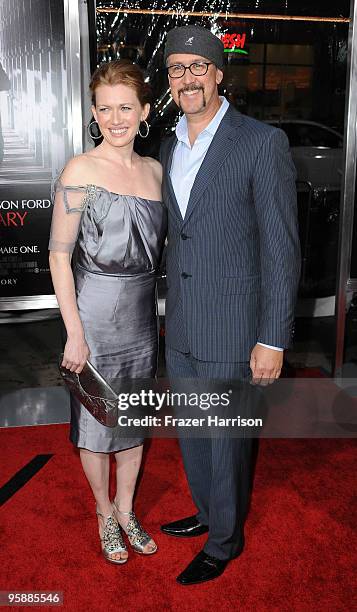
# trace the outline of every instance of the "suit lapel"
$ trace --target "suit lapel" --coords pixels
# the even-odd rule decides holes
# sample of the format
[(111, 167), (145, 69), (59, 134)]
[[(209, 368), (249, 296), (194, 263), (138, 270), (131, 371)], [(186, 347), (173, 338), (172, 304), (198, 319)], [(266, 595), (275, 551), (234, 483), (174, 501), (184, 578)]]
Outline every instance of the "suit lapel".
[(230, 105), (218, 128), (208, 149), (204, 159), (198, 172), (191, 190), (190, 196), (184, 220), (184, 224), (186, 223), (202, 198), (203, 193), (212, 182), (224, 161), (234, 147), (236, 142), (240, 136), (239, 127), (241, 123), (241, 115)]
[(166, 185), (168, 193), (168, 200), (173, 205), (169, 208), (175, 215), (182, 224), (183, 220), (179, 206), (176, 197), (173, 187), (171, 178), (170, 173), (174, 151), (176, 147), (177, 141), (176, 135), (168, 151), (167, 160), (165, 165), (164, 174), (166, 178)]

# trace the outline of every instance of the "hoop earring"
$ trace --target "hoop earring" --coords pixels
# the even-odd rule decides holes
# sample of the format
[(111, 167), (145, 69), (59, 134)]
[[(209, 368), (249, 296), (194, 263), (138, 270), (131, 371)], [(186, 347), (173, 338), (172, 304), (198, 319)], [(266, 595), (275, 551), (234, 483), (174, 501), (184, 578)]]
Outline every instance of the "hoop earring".
[[(89, 135), (93, 140), (97, 140), (103, 137), (100, 131), (98, 122), (97, 121), (93, 119), (87, 126), (87, 130)], [(91, 125), (96, 123), (98, 126), (99, 133), (100, 135), (98, 136), (94, 136), (92, 133), (91, 129)]]
[(144, 139), (148, 137), (150, 129), (150, 127), (147, 121), (145, 120), (143, 120), (143, 124), (144, 123), (147, 130), (146, 134), (143, 135), (140, 131), (140, 124), (139, 126), (138, 133), (140, 137)]

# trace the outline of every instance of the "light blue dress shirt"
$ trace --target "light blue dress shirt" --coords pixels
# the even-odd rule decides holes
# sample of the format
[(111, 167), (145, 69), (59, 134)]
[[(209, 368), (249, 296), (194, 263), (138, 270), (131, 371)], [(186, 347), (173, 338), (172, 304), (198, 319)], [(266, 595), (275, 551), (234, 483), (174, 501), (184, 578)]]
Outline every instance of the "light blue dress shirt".
[(228, 102), (225, 98), (221, 97), (221, 105), (218, 111), (206, 128), (198, 135), (192, 147), (189, 140), (187, 121), (185, 114), (181, 117), (176, 127), (176, 134), (178, 141), (174, 152), (170, 174), (175, 195), (183, 218), (185, 216), (191, 190), (197, 174), (219, 125), (229, 106)]
[[(172, 184), (180, 211), (183, 218), (185, 217), (189, 200), (191, 190), (197, 174), (215, 134), (223, 118), (229, 107), (229, 104), (225, 97), (220, 97), (221, 104), (219, 109), (216, 114), (206, 128), (199, 134), (191, 147), (188, 134), (187, 120), (185, 114), (181, 117), (176, 127), (176, 136), (178, 141), (174, 151), (170, 173)], [(257, 342), (260, 345), (277, 350), (282, 351), (283, 349)]]

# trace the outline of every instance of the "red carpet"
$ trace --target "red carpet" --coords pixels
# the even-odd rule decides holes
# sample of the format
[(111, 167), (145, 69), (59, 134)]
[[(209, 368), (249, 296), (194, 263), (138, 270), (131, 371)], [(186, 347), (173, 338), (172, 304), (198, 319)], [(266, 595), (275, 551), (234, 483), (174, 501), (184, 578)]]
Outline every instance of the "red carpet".
[(134, 612), (147, 610), (202, 611), (218, 607), (222, 610), (261, 611), (335, 611), (352, 609), (356, 570), (356, 545), (353, 540), (356, 523), (354, 500), (356, 443), (352, 440), (261, 440), (252, 503), (246, 530), (246, 549), (242, 556), (230, 564), (222, 577), (204, 585), (182, 587), (175, 582), (175, 577), (201, 548), (206, 536), (189, 541), (167, 537), (159, 532), (160, 522), (182, 517), (194, 511), (185, 480), (176, 440), (153, 440), (148, 451), (136, 503), (137, 514), (158, 542), (159, 552), (148, 559), (132, 553), (126, 566), (118, 567), (105, 562), (100, 555), (93, 501), (77, 456), (67, 438), (68, 426), (47, 426), (5, 429), (0, 431), (0, 487), (37, 454), (55, 453), (46, 466), (1, 507), (0, 590), (60, 590), (64, 592), (64, 610), (105, 612), (124, 610)]

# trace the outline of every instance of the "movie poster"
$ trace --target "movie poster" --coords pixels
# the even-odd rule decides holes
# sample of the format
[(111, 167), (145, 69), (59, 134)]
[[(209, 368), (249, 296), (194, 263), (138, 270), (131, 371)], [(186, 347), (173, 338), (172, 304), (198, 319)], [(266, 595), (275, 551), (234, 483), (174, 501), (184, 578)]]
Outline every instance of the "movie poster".
[(53, 295), (48, 265), (48, 241), (52, 211), (51, 196), (51, 184), (71, 155), (67, 97), (67, 79), (65, 45), (64, 0), (0, 0), (0, 243), (0, 309), (20, 297)]

